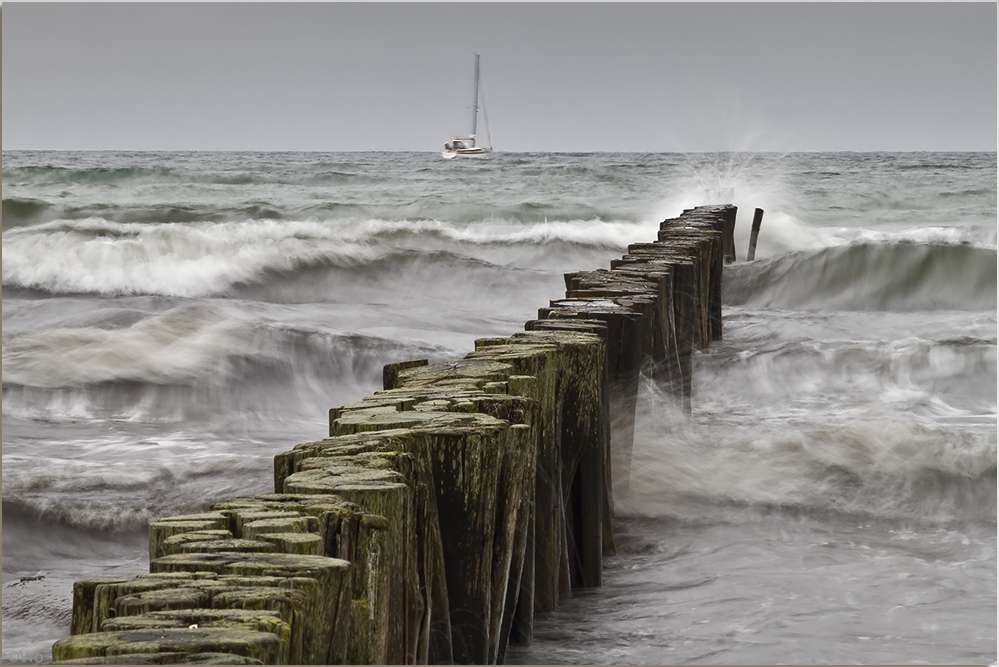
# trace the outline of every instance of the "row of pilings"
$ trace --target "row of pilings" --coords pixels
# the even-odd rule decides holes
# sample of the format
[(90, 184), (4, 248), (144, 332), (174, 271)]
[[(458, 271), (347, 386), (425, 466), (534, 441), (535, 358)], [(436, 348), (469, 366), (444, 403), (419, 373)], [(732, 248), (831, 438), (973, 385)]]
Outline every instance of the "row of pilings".
[(408, 361), (385, 366), (382, 391), (329, 412), (329, 438), (298, 445), (274, 458), (274, 492), (215, 503), (205, 512), (161, 518), (149, 525), (150, 573), (132, 578), (96, 578), (75, 582), (71, 635), (54, 643), (53, 660), (92, 664), (396, 664), (502, 664), (509, 645), (530, 643), (535, 614), (552, 611), (577, 588), (601, 586), (602, 556), (614, 551), (612, 478), (627, 480), (640, 376), (651, 378), (690, 411), (693, 351), (721, 337), (722, 265), (733, 258), (734, 205), (696, 207), (662, 223), (657, 241), (633, 245), (610, 269), (566, 274), (566, 297), (552, 302), (518, 334), (475, 341), (475, 351), (451, 362)]

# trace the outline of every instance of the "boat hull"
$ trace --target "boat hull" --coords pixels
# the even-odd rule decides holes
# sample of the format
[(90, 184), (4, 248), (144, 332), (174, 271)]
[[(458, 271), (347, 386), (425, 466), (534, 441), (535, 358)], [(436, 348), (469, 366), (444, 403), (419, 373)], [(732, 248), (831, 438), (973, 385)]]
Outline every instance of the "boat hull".
[(442, 151), (442, 156), (444, 159), (465, 158), (486, 158), (493, 152), (489, 149), (476, 147), (469, 149), (447, 150)]

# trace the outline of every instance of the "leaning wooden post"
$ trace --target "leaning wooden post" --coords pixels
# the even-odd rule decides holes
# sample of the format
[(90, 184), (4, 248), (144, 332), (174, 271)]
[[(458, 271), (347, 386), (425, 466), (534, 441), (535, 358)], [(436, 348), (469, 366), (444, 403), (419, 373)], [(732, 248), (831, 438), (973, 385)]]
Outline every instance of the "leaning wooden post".
[(752, 225), (751, 234), (747, 258), (747, 261), (753, 261), (755, 257), (755, 253), (757, 244), (757, 240), (760, 229), (764, 211), (760, 208), (756, 208), (754, 214), (754, 219)]

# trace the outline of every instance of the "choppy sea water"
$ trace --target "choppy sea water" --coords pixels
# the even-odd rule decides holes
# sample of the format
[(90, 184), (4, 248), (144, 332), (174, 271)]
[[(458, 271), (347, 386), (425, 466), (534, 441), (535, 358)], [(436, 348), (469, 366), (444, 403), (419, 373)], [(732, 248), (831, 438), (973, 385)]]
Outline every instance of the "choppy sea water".
[[(145, 523), (158, 515), (194, 511), (225, 497), (270, 491), (273, 454), (325, 434), (326, 410), (378, 390), (382, 364), (413, 358), (448, 359), (465, 355), (478, 337), (512, 334), (564, 290), (563, 272), (605, 268), (632, 243), (654, 240), (659, 221), (694, 205), (732, 201), (740, 207), (736, 231), (739, 261), (725, 269), (724, 339), (696, 356), (692, 416), (684, 418), (650, 385), (642, 394), (631, 479), (615, 479), (618, 553), (606, 559), (603, 588), (579, 593), (553, 614), (538, 617), (533, 645), (511, 650), (510, 663), (996, 663), (996, 153), (688, 154), (501, 154), (487, 161), (445, 162), (435, 154), (3, 152), (3, 651), (6, 659), (49, 654), (51, 643), (67, 633), (74, 579), (147, 570)], [(765, 209), (756, 261), (745, 262), (753, 208)]]

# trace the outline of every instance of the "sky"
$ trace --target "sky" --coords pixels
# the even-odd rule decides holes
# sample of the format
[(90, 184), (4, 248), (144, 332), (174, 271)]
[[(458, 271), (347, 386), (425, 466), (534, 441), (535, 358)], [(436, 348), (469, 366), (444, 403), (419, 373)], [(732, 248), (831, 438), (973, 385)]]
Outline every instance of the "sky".
[[(576, 2), (424, 3), (86, 3), (4, 2), (2, 9), (2, 149), (410, 151), (439, 150), (443, 143), (470, 130), (473, 54), (481, 54), (482, 88), (489, 139), (497, 151), (996, 151), (997, 138), (997, 3), (580, 3)], [(481, 116), (478, 137), (487, 135)]]

